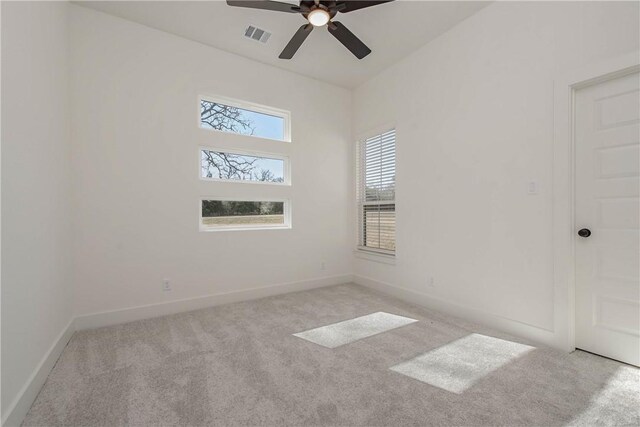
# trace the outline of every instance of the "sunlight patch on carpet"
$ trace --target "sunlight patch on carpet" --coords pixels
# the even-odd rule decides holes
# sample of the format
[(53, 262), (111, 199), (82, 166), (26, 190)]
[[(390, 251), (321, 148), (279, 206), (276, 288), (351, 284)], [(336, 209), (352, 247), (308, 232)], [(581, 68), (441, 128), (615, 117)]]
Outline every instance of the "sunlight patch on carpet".
[(371, 314), (340, 322), (294, 334), (295, 336), (328, 348), (335, 348), (368, 337), (416, 322), (418, 320), (383, 312), (377, 312)]
[(479, 334), (472, 334), (390, 368), (393, 371), (451, 392), (460, 394), (469, 388), (481, 378), (534, 349), (534, 347)]
[[(640, 383), (640, 370), (631, 366), (619, 366), (597, 393), (596, 392), (582, 413), (578, 414), (566, 426), (572, 426), (640, 426), (640, 394), (638, 387)], [(628, 392), (634, 390), (637, 392)]]

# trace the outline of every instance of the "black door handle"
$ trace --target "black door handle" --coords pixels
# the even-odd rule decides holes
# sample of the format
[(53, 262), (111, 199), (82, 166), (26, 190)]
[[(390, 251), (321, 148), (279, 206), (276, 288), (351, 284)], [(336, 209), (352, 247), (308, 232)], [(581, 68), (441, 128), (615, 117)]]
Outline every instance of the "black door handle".
[(590, 230), (586, 228), (585, 228), (578, 230), (578, 235), (581, 237), (586, 238), (590, 236), (592, 234)]

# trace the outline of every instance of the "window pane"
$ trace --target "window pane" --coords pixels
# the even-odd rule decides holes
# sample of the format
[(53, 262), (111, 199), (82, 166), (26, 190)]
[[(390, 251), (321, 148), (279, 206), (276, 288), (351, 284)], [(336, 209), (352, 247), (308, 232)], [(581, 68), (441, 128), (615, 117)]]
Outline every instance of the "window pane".
[(249, 110), (210, 101), (201, 100), (201, 127), (211, 129), (234, 133), (278, 140), (285, 140), (285, 119), (282, 117)]
[(390, 131), (383, 134), (364, 140), (364, 166), (363, 171), (364, 175), (363, 179), (365, 187), (365, 201), (375, 201), (380, 200), (391, 201), (395, 200), (395, 131)]
[(363, 206), (363, 221), (364, 231), (363, 235), (364, 239), (362, 245), (367, 247), (392, 251), (395, 251), (396, 219), (394, 204), (385, 204), (383, 205), (367, 205)]
[(285, 183), (285, 159), (279, 159), (206, 150), (201, 150), (201, 178), (207, 178), (229, 180), (235, 180), (259, 182), (281, 183)]
[(285, 201), (242, 201), (220, 200), (203, 200), (201, 209), (202, 221), (202, 227), (212, 229), (220, 228), (267, 227), (271, 227), (286, 226), (285, 209)]

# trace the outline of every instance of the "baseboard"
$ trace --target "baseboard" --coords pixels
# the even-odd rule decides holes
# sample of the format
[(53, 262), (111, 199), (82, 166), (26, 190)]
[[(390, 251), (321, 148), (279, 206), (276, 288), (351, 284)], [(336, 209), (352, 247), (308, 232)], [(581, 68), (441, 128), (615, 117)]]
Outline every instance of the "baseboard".
[(2, 427), (14, 427), (20, 425), (45, 382), (50, 372), (75, 331), (94, 328), (200, 309), (225, 304), (262, 298), (292, 292), (301, 291), (353, 282), (353, 275), (347, 274), (306, 280), (243, 290), (235, 292), (217, 294), (156, 304), (128, 308), (79, 316), (71, 320), (65, 329), (59, 335), (27, 381), (18, 395), (3, 415)]
[(14, 427), (20, 425), (45, 382), (49, 374), (75, 331), (75, 326), (73, 318), (56, 339), (43, 358), (34, 370), (17, 396), (3, 415), (2, 424), (3, 427)]
[(124, 309), (89, 314), (76, 317), (75, 322), (76, 330), (90, 329), (124, 323), (144, 319), (190, 311), (225, 304), (250, 300), (292, 292), (347, 283), (353, 281), (353, 275), (342, 275), (325, 277), (249, 289), (233, 292), (216, 294), (155, 304), (132, 307)]
[(293, 292), (352, 282), (408, 302), (474, 322), (517, 336), (554, 347), (563, 348), (553, 332), (505, 318), (470, 307), (457, 304), (419, 292), (375, 280), (364, 276), (347, 274), (306, 280), (199, 297), (79, 316), (72, 320), (60, 334), (34, 371), (16, 398), (9, 407), (3, 417), (2, 426), (7, 427), (19, 426), (39, 392), (54, 365), (75, 331), (112, 325), (231, 303), (244, 301)]
[(404, 288), (359, 275), (354, 275), (354, 282), (371, 289), (397, 298), (404, 301), (447, 314), (469, 321), (477, 323), (511, 335), (524, 338), (534, 342), (557, 348), (562, 350), (566, 350), (554, 332), (493, 314), (471, 307), (462, 305), (416, 291)]

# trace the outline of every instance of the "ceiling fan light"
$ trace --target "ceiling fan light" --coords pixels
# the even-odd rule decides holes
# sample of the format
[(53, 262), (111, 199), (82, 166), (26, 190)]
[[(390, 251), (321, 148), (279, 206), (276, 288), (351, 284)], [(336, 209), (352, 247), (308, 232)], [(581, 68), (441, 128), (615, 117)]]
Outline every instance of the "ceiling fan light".
[(328, 12), (323, 9), (318, 8), (313, 10), (308, 14), (307, 18), (310, 24), (317, 27), (326, 25), (330, 21), (330, 16)]

